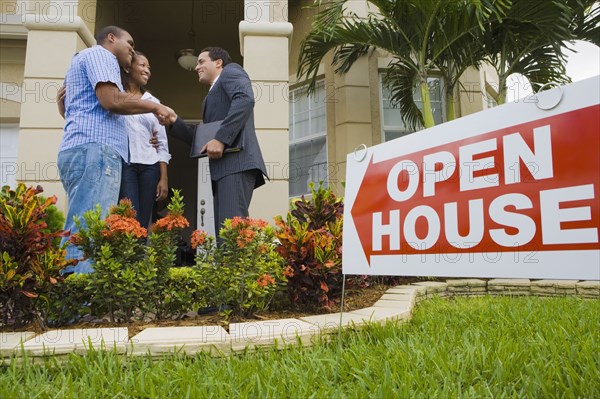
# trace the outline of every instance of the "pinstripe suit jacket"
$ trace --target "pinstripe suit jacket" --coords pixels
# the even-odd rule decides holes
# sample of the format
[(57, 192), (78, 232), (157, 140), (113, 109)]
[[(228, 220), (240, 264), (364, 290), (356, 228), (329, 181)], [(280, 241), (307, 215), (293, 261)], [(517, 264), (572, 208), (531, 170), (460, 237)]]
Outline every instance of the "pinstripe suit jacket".
[[(224, 67), (219, 77), (204, 100), (203, 109), (203, 122), (207, 123), (222, 120), (221, 126), (215, 138), (225, 144), (226, 147), (241, 143), (243, 147), (242, 151), (224, 154), (220, 160), (209, 160), (209, 164), (212, 180), (218, 180), (227, 175), (253, 169), (259, 169), (264, 177), (268, 177), (266, 169), (255, 131), (253, 107), (255, 103), (250, 78), (240, 65), (231, 63)], [(168, 132), (173, 136), (182, 139), (191, 145), (195, 128), (186, 124), (179, 117)], [(264, 184), (264, 179), (258, 177), (256, 187)]]

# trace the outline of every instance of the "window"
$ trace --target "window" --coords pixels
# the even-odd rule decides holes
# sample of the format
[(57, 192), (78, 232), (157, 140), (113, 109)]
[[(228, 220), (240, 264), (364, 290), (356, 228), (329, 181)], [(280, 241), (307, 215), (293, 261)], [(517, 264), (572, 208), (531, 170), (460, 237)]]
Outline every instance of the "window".
[(306, 87), (290, 90), (289, 113), (290, 117), (289, 134), (289, 197), (295, 197), (310, 193), (309, 183), (314, 182), (316, 186), (322, 180), (326, 188), (328, 184), (326, 109), (326, 94), (323, 82), (318, 82), (314, 93), (308, 96)]
[[(380, 74), (380, 82), (382, 105), (382, 120), (383, 124), (382, 141), (385, 142), (414, 132), (415, 131), (406, 126), (402, 120), (401, 114), (398, 107), (392, 107), (390, 99), (391, 95), (390, 90), (383, 85), (382, 74)], [(430, 97), (434, 120), (436, 124), (443, 123), (445, 115), (445, 102), (443, 98), (442, 81), (441, 77), (429, 77), (428, 81)], [(420, 90), (415, 89), (414, 96), (415, 101), (418, 107), (422, 110), (422, 100)]]
[(0, 177), (0, 187), (7, 185), (14, 189), (16, 187), (17, 167), (17, 148), (19, 129), (17, 124), (0, 124)]

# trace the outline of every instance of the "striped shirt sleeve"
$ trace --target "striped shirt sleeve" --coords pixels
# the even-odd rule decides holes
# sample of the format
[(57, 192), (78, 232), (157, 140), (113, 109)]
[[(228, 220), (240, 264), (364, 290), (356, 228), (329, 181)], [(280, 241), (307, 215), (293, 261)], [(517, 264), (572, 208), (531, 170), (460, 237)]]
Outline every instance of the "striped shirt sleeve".
[(95, 88), (99, 82), (111, 82), (117, 85), (120, 91), (124, 91), (122, 86), (120, 70), (117, 63), (114, 62), (114, 55), (107, 51), (87, 52), (88, 58), (86, 65), (86, 73), (89, 80), (93, 87)]

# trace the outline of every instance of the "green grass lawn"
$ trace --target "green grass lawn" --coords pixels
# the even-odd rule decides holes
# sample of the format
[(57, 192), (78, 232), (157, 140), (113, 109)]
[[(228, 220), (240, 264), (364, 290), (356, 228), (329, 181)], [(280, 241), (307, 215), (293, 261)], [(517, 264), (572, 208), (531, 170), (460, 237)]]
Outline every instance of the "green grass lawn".
[(186, 398), (224, 397), (247, 398), (280, 397), (305, 398), (366, 398), (600, 398), (600, 300), (584, 300), (576, 298), (481, 298), (435, 299), (420, 303), (410, 323), (372, 326), (342, 334), (342, 350), (337, 368), (338, 348), (337, 335), (331, 343), (321, 342), (309, 348), (293, 348), (282, 351), (271, 350), (221, 358), (172, 356), (157, 360), (121, 357), (112, 353), (97, 352), (84, 356), (71, 356), (65, 363), (50, 359), (43, 365), (29, 363), (0, 367), (0, 398), (20, 398), (165, 397)]

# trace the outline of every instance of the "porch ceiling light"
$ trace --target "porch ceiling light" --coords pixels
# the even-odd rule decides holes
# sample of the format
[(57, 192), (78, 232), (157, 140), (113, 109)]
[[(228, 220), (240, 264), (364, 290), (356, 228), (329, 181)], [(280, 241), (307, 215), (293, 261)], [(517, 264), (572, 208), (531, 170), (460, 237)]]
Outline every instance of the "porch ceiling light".
[(194, 53), (193, 49), (187, 48), (189, 49), (183, 49), (179, 50), (176, 54), (176, 58), (179, 65), (184, 69), (190, 71), (194, 70), (194, 69), (197, 64), (197, 57)]
[(190, 45), (189, 48), (185, 48), (180, 50), (175, 53), (175, 57), (179, 65), (184, 69), (192, 72), (197, 64), (197, 56), (194, 49), (195, 47), (194, 15), (194, 0), (191, 0), (191, 22), (190, 29), (187, 34), (188, 36)]

